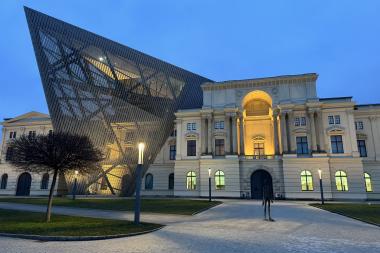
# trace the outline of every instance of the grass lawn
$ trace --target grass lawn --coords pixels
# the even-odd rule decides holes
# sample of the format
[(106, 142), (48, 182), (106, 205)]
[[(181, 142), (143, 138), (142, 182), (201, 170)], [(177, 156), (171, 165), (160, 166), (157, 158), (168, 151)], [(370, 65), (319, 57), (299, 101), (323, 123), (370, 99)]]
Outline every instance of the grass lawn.
[(380, 204), (370, 204), (372, 205), (364, 204), (359, 204), (339, 203), (328, 203), (324, 205), (318, 204), (311, 204), (311, 206), (317, 207), (328, 211), (346, 216), (357, 219), (362, 221), (376, 224), (380, 226)]
[(8, 210), (0, 209), (0, 233), (7, 233), (52, 236), (98, 236), (122, 234), (127, 234), (146, 231), (161, 227), (159, 224), (143, 223), (140, 225), (136, 225), (132, 222), (128, 221), (124, 221), (104, 219), (91, 218), (57, 215), (52, 214), (50, 223), (44, 223), (45, 214), (43, 213)]
[[(214, 201), (210, 202), (206, 200), (175, 199), (144, 199), (143, 197), (141, 204), (141, 211), (144, 212), (159, 213), (188, 215), (210, 208), (221, 203), (220, 201)], [(89, 199), (78, 199), (74, 200), (67, 198), (53, 198), (53, 206), (61, 206), (85, 208), (109, 210), (126, 211), (134, 211), (134, 199), (97, 199), (93, 198)], [(0, 198), (0, 202), (7, 202), (31, 204), (47, 205), (47, 198)]]

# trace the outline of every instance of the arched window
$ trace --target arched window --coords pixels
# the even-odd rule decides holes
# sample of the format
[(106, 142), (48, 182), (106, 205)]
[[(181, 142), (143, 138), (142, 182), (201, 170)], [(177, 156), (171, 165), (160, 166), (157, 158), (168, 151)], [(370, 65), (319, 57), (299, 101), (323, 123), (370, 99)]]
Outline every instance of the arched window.
[(145, 189), (148, 190), (152, 190), (153, 188), (153, 175), (150, 173), (148, 173), (145, 177)]
[(1, 178), (1, 182), (0, 189), (6, 189), (7, 185), (8, 178), (8, 174), (3, 174)]
[(303, 170), (301, 173), (301, 190), (304, 191), (313, 191), (313, 181), (311, 172), (307, 170)]
[(335, 178), (337, 190), (340, 191), (348, 191), (348, 187), (347, 176), (345, 172), (343, 171), (337, 171), (335, 174)]
[(186, 179), (187, 189), (190, 190), (195, 190), (196, 188), (196, 173), (192, 171), (191, 171), (187, 173)]
[(41, 182), (40, 189), (41, 189), (45, 190), (48, 189), (49, 179), (49, 175), (50, 174), (47, 173), (43, 174)]
[(374, 191), (372, 189), (371, 177), (368, 173), (364, 173), (364, 177), (365, 183), (366, 192), (370, 192)]
[(218, 191), (219, 190), (225, 189), (225, 176), (223, 171), (219, 170), (217, 172), (216, 170), (215, 177), (215, 187)]
[(169, 190), (173, 190), (174, 188), (174, 173), (170, 173), (172, 174), (169, 174), (168, 187)]

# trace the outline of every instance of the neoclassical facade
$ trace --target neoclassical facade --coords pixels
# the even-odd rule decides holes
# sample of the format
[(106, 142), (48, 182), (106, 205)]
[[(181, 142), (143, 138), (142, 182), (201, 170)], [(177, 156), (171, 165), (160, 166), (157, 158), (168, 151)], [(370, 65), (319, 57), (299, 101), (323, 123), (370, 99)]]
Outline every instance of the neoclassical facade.
[(51, 181), (52, 175), (45, 173), (39, 174), (20, 171), (16, 169), (8, 163), (8, 159), (12, 156), (12, 151), (8, 146), (9, 141), (22, 135), (26, 135), (31, 137), (42, 134), (44, 135), (49, 133), (53, 129), (49, 115), (33, 111), (13, 118), (8, 118), (1, 122), (2, 128), (2, 138), (0, 144), (0, 195), (15, 195), (19, 196), (38, 195), (49, 195), (49, 184)]
[(261, 187), (265, 180), (271, 181), (276, 198), (297, 199), (320, 199), (319, 172), (321, 175), (325, 199), (380, 199), (380, 105), (356, 105), (351, 97), (319, 98), (316, 91), (317, 74), (301, 74), (303, 75), (284, 76), (203, 84), (203, 107), (196, 109), (180, 110), (176, 113), (175, 130), (146, 174), (143, 187), (145, 195), (165, 195), (203, 197), (208, 196), (208, 186), (209, 170), (212, 178), (212, 194), (217, 197), (250, 198), (261, 198)]

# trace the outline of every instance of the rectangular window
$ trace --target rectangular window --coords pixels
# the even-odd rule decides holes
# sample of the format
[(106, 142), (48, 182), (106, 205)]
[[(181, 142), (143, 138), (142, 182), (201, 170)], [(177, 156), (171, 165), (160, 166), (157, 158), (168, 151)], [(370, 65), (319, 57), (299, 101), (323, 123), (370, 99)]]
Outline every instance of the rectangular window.
[(9, 137), (9, 139), (15, 139), (16, 137), (17, 132), (15, 131), (11, 131)]
[(196, 140), (188, 140), (187, 143), (187, 156), (196, 156)]
[(224, 140), (225, 139), (215, 139), (215, 155), (218, 156), (223, 156), (225, 155)]
[(356, 121), (355, 124), (355, 129), (358, 130), (363, 130), (364, 129), (364, 125), (362, 121)]
[(187, 130), (190, 131), (195, 131), (196, 129), (196, 123), (192, 122), (193, 123), (187, 123)]
[(357, 140), (358, 149), (360, 154), (360, 157), (367, 157), (367, 153), (366, 148), (365, 140)]
[(342, 137), (341, 135), (334, 135), (332, 136), (331, 137), (331, 143), (332, 153), (344, 153)]
[(176, 129), (172, 131), (170, 135), (172, 137), (176, 137), (177, 135), (177, 130)]
[(255, 159), (263, 157), (265, 154), (264, 143), (254, 143), (254, 153)]
[(176, 158), (176, 145), (170, 145), (170, 152), (169, 159), (171, 160), (175, 160)]
[(335, 124), (340, 124), (341, 123), (340, 118), (340, 116), (339, 115), (335, 115)]
[(297, 149), (297, 154), (307, 154), (309, 153), (308, 149), (308, 145), (307, 138), (306, 136), (301, 136), (303, 137), (296, 137)]
[(300, 118), (298, 117), (297, 116), (294, 120), (294, 125), (296, 126), (300, 126)]
[(302, 126), (306, 126), (306, 117), (301, 117), (300, 120), (300, 125)]
[(215, 129), (224, 129), (224, 121), (215, 121), (214, 128)]
[(29, 135), (28, 133), (29, 138), (35, 138), (36, 136), (36, 131), (29, 131)]
[(13, 155), (13, 148), (12, 147), (8, 147), (6, 152), (6, 156), (5, 160), (7, 160), (8, 161), (12, 159)]
[(334, 116), (328, 116), (328, 121), (330, 125), (333, 125), (334, 123)]

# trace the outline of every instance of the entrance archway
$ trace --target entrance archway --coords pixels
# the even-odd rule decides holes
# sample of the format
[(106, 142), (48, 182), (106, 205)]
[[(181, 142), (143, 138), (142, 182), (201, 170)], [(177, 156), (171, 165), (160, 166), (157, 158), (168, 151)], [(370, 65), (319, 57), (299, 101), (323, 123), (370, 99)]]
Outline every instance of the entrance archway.
[(31, 183), (32, 179), (30, 174), (26, 172), (25, 172), (21, 174), (18, 179), (16, 192), (16, 196), (28, 196), (30, 195)]
[(251, 198), (254, 199), (262, 199), (263, 197), (263, 190), (264, 182), (268, 182), (273, 189), (272, 179), (271, 175), (267, 171), (260, 169), (261, 170), (257, 170), (251, 174)]

